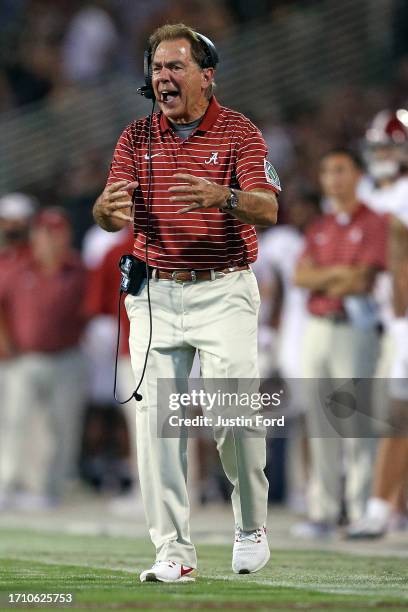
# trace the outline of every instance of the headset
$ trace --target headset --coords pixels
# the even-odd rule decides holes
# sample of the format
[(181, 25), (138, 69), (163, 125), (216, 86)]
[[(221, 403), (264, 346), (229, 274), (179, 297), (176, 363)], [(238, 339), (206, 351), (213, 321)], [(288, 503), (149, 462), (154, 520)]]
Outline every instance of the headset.
[[(136, 388), (128, 399), (121, 401), (116, 397), (117, 370), (120, 336), (120, 309), (122, 296), (129, 291), (130, 277), (130, 272), (134, 258), (130, 255), (122, 256), (119, 265), (122, 276), (122, 281), (119, 289), (118, 312), (118, 325), (114, 374), (114, 385), (113, 394), (116, 401), (120, 404), (125, 404), (133, 398), (140, 402), (143, 398), (139, 392), (146, 370), (148, 357), (152, 340), (152, 312), (150, 296), (150, 276), (148, 250), (150, 238), (151, 204), (152, 176), (152, 164), (151, 160), (152, 142), (152, 127), (155, 104), (156, 100), (152, 84), (152, 50), (150, 46), (144, 53), (144, 73), (145, 85), (137, 89), (138, 93), (153, 102), (149, 118), (148, 131), (148, 185), (146, 206), (147, 220), (145, 247), (145, 263), (143, 276), (146, 280), (149, 320), (149, 339), (141, 375)], [(210, 39), (194, 30), (194, 35), (200, 43), (205, 53), (205, 57), (200, 66), (202, 69), (209, 68), (215, 68), (220, 59), (215, 46)], [(137, 283), (141, 282), (140, 269), (139, 269)], [(134, 205), (134, 193), (132, 199)]]
[[(194, 30), (194, 35), (197, 39), (205, 53), (205, 58), (200, 66), (202, 69), (209, 68), (215, 68), (219, 61), (218, 51), (212, 41), (207, 37), (195, 31)], [(152, 48), (150, 47), (144, 51), (144, 73), (145, 85), (141, 87), (136, 91), (146, 98), (154, 100), (155, 96), (152, 85)]]

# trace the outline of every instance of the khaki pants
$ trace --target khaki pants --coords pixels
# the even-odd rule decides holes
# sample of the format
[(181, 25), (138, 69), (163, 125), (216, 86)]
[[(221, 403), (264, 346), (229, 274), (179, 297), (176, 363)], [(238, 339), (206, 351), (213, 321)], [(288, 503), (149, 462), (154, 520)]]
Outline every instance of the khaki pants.
[[(9, 361), (7, 385), (2, 410), (0, 461), (0, 491), (6, 495), (22, 485), (33, 493), (58, 498), (63, 492), (63, 487), (66, 480), (77, 476), (77, 464), (79, 447), (81, 439), (82, 416), (86, 395), (86, 372), (83, 358), (78, 350), (74, 349), (51, 354), (36, 353), (24, 355)], [(44, 453), (44, 443), (47, 447)]]
[[(195, 353), (198, 349), (202, 378), (257, 378), (257, 318), (260, 300), (257, 284), (252, 271), (245, 270), (228, 274), (216, 280), (182, 284), (172, 281), (151, 279), (150, 290), (153, 318), (153, 335), (144, 383), (141, 388), (143, 399), (136, 407), (137, 452), (140, 486), (151, 539), (156, 548), (157, 560), (173, 560), (192, 567), (197, 565), (195, 549), (190, 539), (189, 518), (189, 503), (186, 486), (187, 470), (187, 438), (157, 438), (157, 378), (186, 380), (190, 373)], [(266, 458), (266, 446), (264, 437), (236, 436), (231, 429), (222, 433), (214, 432), (220, 457), (226, 474), (233, 486), (232, 500), (235, 522), (245, 530), (255, 529), (266, 523), (268, 483), (264, 473)], [(149, 322), (147, 302), (147, 288), (145, 284), (137, 296), (127, 296), (125, 302), (130, 322), (130, 348), (133, 369), (137, 382), (143, 366), (149, 331)]]
[[(345, 460), (346, 485), (345, 494), (349, 517), (352, 521), (358, 520), (363, 514), (370, 490), (375, 442), (370, 438), (346, 437), (324, 435), (319, 438), (319, 430), (325, 430), (324, 414), (315, 399), (309, 403), (306, 415), (310, 438), (311, 474), (309, 489), (309, 516), (312, 521), (335, 522), (340, 515), (341, 491), (341, 482)], [(303, 374), (304, 378), (323, 379), (337, 379), (368, 378), (373, 377), (378, 356), (379, 338), (376, 330), (360, 330), (346, 323), (336, 323), (324, 318), (311, 317), (306, 328), (303, 346)]]

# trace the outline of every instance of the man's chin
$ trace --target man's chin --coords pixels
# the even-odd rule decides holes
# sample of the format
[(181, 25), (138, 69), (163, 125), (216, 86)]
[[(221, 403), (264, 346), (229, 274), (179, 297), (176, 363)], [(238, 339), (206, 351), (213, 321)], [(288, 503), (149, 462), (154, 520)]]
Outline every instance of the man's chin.
[(160, 102), (158, 102), (159, 107), (163, 114), (169, 119), (174, 121), (182, 117), (183, 113), (183, 109), (178, 105), (174, 107), (170, 107), (170, 106), (164, 103)]

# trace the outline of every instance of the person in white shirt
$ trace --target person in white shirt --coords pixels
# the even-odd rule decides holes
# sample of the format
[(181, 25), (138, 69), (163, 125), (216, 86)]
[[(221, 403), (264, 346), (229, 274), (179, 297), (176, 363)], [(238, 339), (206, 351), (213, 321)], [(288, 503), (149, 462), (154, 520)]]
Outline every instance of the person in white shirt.
[(382, 537), (393, 524), (396, 529), (408, 529), (407, 498), (408, 472), (408, 210), (405, 213), (392, 218), (390, 237), (390, 266), (393, 276), (394, 300), (395, 317), (391, 327), (394, 349), (390, 366), (388, 393), (389, 397), (389, 423), (395, 436), (382, 438), (378, 448), (374, 472), (374, 480), (372, 495), (368, 501), (364, 516), (357, 522), (350, 525), (347, 531), (347, 538), (356, 539)]
[[(288, 386), (290, 395), (290, 403), (288, 407), (288, 415), (291, 419), (291, 432), (286, 449), (287, 503), (295, 511), (304, 511), (305, 503), (307, 474), (304, 419), (303, 414), (305, 408), (299, 381), (301, 377), (301, 353), (299, 349), (299, 340), (303, 335), (308, 314), (306, 306), (308, 291), (293, 284), (293, 276), (298, 259), (304, 248), (304, 233), (309, 224), (320, 214), (320, 199), (318, 194), (304, 189), (294, 188), (289, 191), (286, 201), (287, 223), (264, 231), (259, 242), (259, 256), (254, 268), (258, 280), (263, 303), (267, 302), (268, 306), (261, 314), (260, 337), (259, 343), (265, 357), (260, 361), (266, 363), (269, 356), (269, 367), (265, 366), (265, 373), (270, 374), (273, 364)], [(269, 345), (269, 352), (267, 341), (268, 337), (274, 339)]]
[[(297, 261), (304, 247), (304, 232), (311, 221), (315, 219), (320, 212), (320, 203), (319, 196), (313, 192), (295, 189), (293, 193), (289, 195), (286, 201), (287, 219), (288, 223), (266, 230), (261, 236), (259, 243), (259, 252), (258, 259), (253, 268), (259, 283), (261, 295), (265, 296), (271, 293), (271, 284), (275, 289), (275, 301), (281, 303), (279, 321), (277, 366), (279, 371), (284, 378), (296, 378), (301, 376), (297, 346), (297, 340), (302, 333), (307, 315), (306, 305), (307, 291), (294, 285), (293, 276)], [(278, 297), (276, 291), (280, 291), (282, 295)], [(264, 324), (268, 323), (265, 319)]]
[(389, 377), (389, 385), (380, 384), (377, 396), (385, 406), (386, 418), (397, 431), (397, 437), (384, 437), (379, 444), (374, 472), (372, 495), (367, 504), (366, 512), (362, 518), (348, 527), (347, 536), (352, 539), (382, 537), (393, 523), (397, 526), (408, 525), (406, 510), (406, 491), (408, 468), (408, 440), (404, 435), (403, 428), (407, 426), (408, 404), (408, 213), (408, 110), (400, 109), (395, 112), (383, 111), (375, 117), (366, 135), (366, 158), (369, 175), (360, 185), (360, 196), (373, 210), (390, 218), (390, 270), (382, 275), (376, 289), (376, 295), (381, 307), (382, 319), (386, 332), (383, 339), (382, 353), (376, 376), (381, 379)]

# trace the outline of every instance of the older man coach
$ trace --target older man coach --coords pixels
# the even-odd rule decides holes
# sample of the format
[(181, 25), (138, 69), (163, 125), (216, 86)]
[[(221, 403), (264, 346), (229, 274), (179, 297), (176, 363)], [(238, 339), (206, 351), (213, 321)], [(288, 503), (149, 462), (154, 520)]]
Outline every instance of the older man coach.
[[(193, 580), (196, 573), (197, 561), (189, 530), (189, 504), (186, 486), (186, 438), (159, 438), (156, 431), (158, 378), (181, 379), (188, 377), (195, 353), (199, 352), (202, 377), (207, 378), (257, 378), (257, 322), (259, 295), (256, 281), (250, 267), (257, 257), (257, 242), (254, 224), (269, 225), (276, 223), (279, 180), (267, 157), (267, 149), (260, 131), (243, 115), (220, 105), (213, 94), (216, 54), (210, 52), (209, 41), (183, 24), (161, 26), (149, 37), (152, 85), (160, 111), (153, 114), (150, 150), (148, 146), (149, 118), (137, 119), (124, 130), (116, 146), (106, 187), (94, 205), (94, 219), (106, 231), (116, 231), (133, 221), (135, 238), (133, 254), (145, 262), (149, 168), (151, 162), (151, 214), (148, 247), (148, 262), (151, 269), (150, 292), (153, 317), (153, 335), (142, 392), (143, 398), (136, 410), (137, 448), (140, 483), (150, 535), (156, 550), (156, 563), (140, 575), (141, 581), (171, 582)], [(233, 486), (232, 500), (236, 529), (232, 566), (234, 572), (247, 573), (257, 571), (267, 563), (270, 554), (265, 530), (268, 484), (265, 475), (265, 441), (264, 437), (236, 436), (231, 430), (217, 440), (217, 446), (224, 469)], [(125, 302), (131, 326), (129, 339), (133, 369), (137, 380), (142, 369), (149, 333), (147, 288), (145, 283), (137, 295), (127, 295)]]

